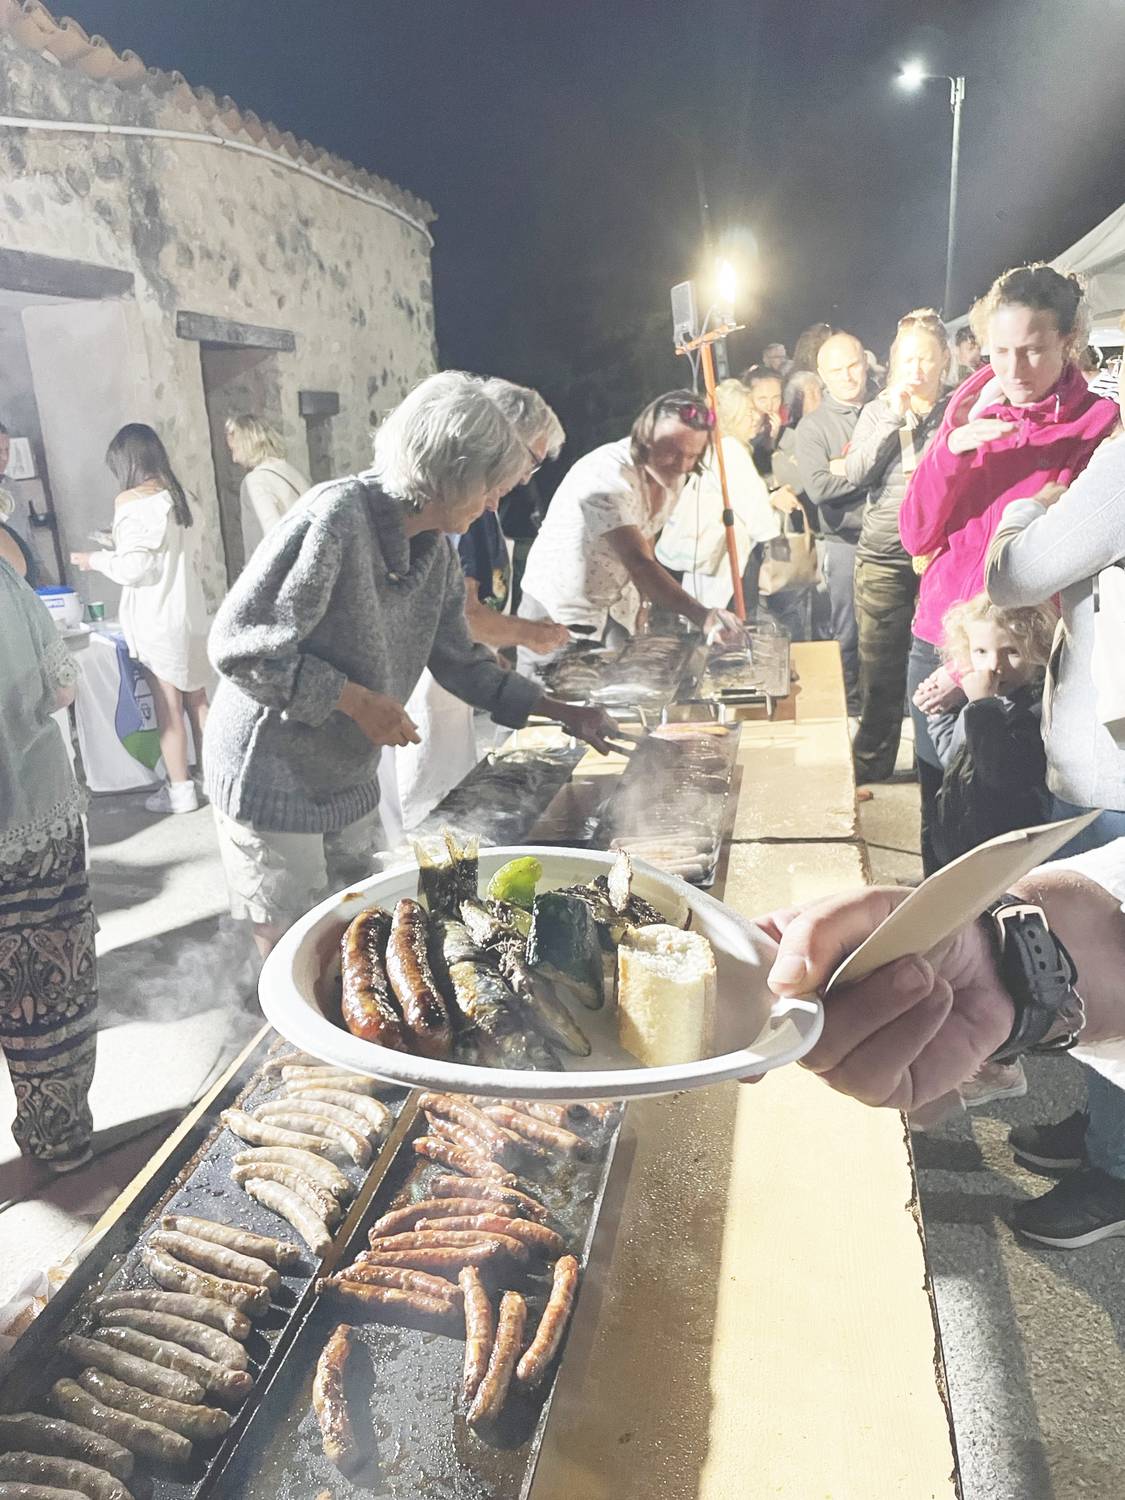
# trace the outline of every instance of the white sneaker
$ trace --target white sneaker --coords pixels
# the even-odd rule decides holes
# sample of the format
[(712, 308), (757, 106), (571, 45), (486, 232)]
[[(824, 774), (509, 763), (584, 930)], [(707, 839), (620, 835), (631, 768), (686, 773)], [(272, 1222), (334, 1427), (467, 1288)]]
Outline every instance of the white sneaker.
[(166, 784), (144, 800), (146, 810), (158, 814), (180, 814), (195, 811), (199, 805), (196, 787), (192, 780), (184, 782)]
[(1028, 1082), (1021, 1062), (1017, 1060), (1008, 1064), (990, 1063), (983, 1065), (972, 1079), (960, 1086), (959, 1092), (966, 1108), (978, 1107), (1002, 1098), (1012, 1098), (1025, 1096), (1028, 1090)]

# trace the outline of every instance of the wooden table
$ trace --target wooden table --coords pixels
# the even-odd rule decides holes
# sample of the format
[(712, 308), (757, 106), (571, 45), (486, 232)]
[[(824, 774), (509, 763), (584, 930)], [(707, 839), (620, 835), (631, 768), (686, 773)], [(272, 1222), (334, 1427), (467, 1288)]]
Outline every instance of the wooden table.
[[(848, 1101), (799, 1068), (788, 1068), (752, 1087), (729, 1085), (631, 1105), (588, 1279), (568, 1346), (533, 1494), (538, 1500), (955, 1500), (956, 1467), (907, 1134), (901, 1116)], [(715, 893), (749, 916), (865, 882), (867, 865), (856, 831), (854, 789), (838, 650), (833, 644), (794, 647), (801, 688), (773, 721), (744, 723), (739, 759), (742, 781), (734, 834)]]

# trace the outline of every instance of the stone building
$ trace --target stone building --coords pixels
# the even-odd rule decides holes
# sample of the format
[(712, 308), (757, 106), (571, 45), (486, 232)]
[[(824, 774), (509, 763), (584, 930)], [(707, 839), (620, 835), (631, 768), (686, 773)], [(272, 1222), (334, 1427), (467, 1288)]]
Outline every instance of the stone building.
[(237, 482), (221, 432), (230, 413), (260, 411), (282, 429), (290, 458), (315, 480), (362, 467), (369, 456), (371, 427), (436, 361), (431, 283), (432, 209), (413, 195), (258, 119), (253, 113), (113, 48), (66, 18), (56, 20), (38, 0), (0, 0), (0, 423), (29, 442), (32, 474), (5, 481), (17, 500), (16, 526), (29, 538), (46, 574), (113, 602), (113, 586), (97, 574), (69, 577), (68, 552), (90, 548), (89, 534), (111, 524), (114, 484), (103, 462), (107, 442), (125, 421), (148, 421), (161, 433), (180, 478), (200, 502), (208, 535), (207, 588), (216, 602), (243, 562)]

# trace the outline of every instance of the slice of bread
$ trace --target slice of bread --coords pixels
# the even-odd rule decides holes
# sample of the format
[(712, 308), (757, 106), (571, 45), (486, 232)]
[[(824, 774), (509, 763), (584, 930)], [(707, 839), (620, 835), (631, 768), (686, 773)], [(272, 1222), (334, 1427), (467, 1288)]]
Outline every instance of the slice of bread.
[(711, 945), (702, 935), (662, 924), (628, 929), (618, 949), (618, 1038), (621, 1045), (646, 1066), (673, 1065), (702, 1059), (710, 1054), (713, 1044), (716, 998), (716, 968)]

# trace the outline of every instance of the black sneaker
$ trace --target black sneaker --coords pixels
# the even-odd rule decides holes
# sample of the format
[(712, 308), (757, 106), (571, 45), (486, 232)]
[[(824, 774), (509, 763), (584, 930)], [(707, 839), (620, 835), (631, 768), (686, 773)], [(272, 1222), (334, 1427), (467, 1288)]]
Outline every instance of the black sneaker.
[(1088, 1122), (1086, 1111), (1077, 1111), (1063, 1120), (1052, 1124), (1014, 1127), (1009, 1134), (1009, 1141), (1017, 1160), (1026, 1165), (1048, 1171), (1072, 1171), (1086, 1166), (1085, 1138)]
[(1012, 1226), (1021, 1234), (1041, 1244), (1057, 1248), (1081, 1248), (1110, 1237), (1125, 1235), (1125, 1181), (1093, 1168), (1087, 1168), (1065, 1177), (1043, 1196), (1018, 1205), (1011, 1216)]

